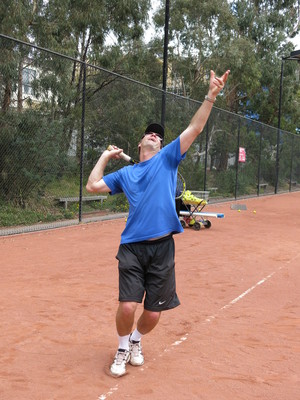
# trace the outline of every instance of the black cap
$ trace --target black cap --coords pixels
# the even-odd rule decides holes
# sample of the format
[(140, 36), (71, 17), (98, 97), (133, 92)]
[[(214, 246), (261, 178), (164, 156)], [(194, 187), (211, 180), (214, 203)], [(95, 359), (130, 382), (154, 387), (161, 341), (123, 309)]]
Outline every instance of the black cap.
[(146, 128), (145, 133), (150, 133), (152, 132), (158, 134), (163, 140), (164, 138), (164, 127), (161, 125), (157, 123), (152, 123)]

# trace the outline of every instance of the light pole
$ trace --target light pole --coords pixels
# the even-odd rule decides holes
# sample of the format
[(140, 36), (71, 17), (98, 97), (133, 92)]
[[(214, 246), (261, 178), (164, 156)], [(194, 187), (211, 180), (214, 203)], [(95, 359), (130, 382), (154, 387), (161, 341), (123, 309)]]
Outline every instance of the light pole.
[(278, 124), (277, 137), (276, 158), (276, 174), (275, 189), (275, 193), (276, 195), (278, 190), (279, 172), (279, 149), (280, 141), (281, 119), (281, 113), (282, 95), (283, 79), (284, 61), (291, 60), (295, 60), (299, 62), (300, 62), (300, 50), (296, 50), (296, 51), (291, 52), (289, 56), (285, 57), (282, 57), (281, 65), (280, 86), (279, 100), (278, 117)]

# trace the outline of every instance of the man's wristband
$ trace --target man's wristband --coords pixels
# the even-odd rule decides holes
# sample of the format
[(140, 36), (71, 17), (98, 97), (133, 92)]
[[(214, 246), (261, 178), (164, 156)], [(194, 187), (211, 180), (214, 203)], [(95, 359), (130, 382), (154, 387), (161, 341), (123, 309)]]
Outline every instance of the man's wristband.
[(213, 99), (211, 98), (207, 95), (205, 95), (205, 100), (210, 101), (208, 102), (214, 103), (216, 99)]

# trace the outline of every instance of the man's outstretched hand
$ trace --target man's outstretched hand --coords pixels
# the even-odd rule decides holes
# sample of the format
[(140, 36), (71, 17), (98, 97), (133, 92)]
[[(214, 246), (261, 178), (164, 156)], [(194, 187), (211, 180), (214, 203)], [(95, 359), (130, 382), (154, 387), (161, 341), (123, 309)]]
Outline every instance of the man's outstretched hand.
[(214, 71), (212, 69), (210, 72), (210, 81), (208, 94), (209, 98), (213, 99), (217, 98), (216, 97), (224, 87), (228, 78), (230, 71), (231, 70), (227, 70), (221, 77), (218, 77), (216, 76)]

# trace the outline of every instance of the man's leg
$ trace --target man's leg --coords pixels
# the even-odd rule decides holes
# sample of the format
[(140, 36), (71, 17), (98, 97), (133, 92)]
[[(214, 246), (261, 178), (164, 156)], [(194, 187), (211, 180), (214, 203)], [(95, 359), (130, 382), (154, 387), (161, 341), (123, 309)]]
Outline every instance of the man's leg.
[(111, 374), (116, 377), (120, 377), (126, 373), (126, 363), (130, 360), (129, 337), (133, 327), (135, 312), (137, 307), (137, 303), (133, 302), (120, 302), (116, 315), (116, 326), (118, 334), (119, 342), (119, 346), (113, 362), (110, 368)]
[[(120, 338), (130, 335), (134, 322), (134, 318), (137, 307), (137, 303), (133, 302), (120, 302), (119, 305), (116, 316), (116, 325), (118, 334)], [(137, 329), (140, 334), (144, 335), (148, 333), (158, 324), (160, 317), (160, 312), (149, 311), (144, 309), (144, 310), (137, 323)], [(119, 348), (127, 349), (128, 348), (120, 345), (122, 343), (119, 343)]]
[(144, 364), (144, 358), (140, 341), (141, 341), (142, 336), (150, 332), (158, 324), (160, 317), (160, 312), (156, 312), (150, 311), (144, 309), (144, 310), (137, 323), (137, 327), (131, 335), (129, 341), (130, 357), (129, 361), (131, 365), (139, 366)]
[(131, 333), (134, 322), (135, 310), (136, 312), (137, 307), (137, 303), (133, 302), (120, 302), (119, 305), (116, 315), (116, 325), (117, 331), (119, 336), (125, 336), (130, 334)]
[(158, 323), (160, 318), (161, 312), (159, 312), (149, 311), (144, 309), (144, 310), (137, 323), (137, 328), (139, 332), (143, 335), (144, 335), (150, 332)]

